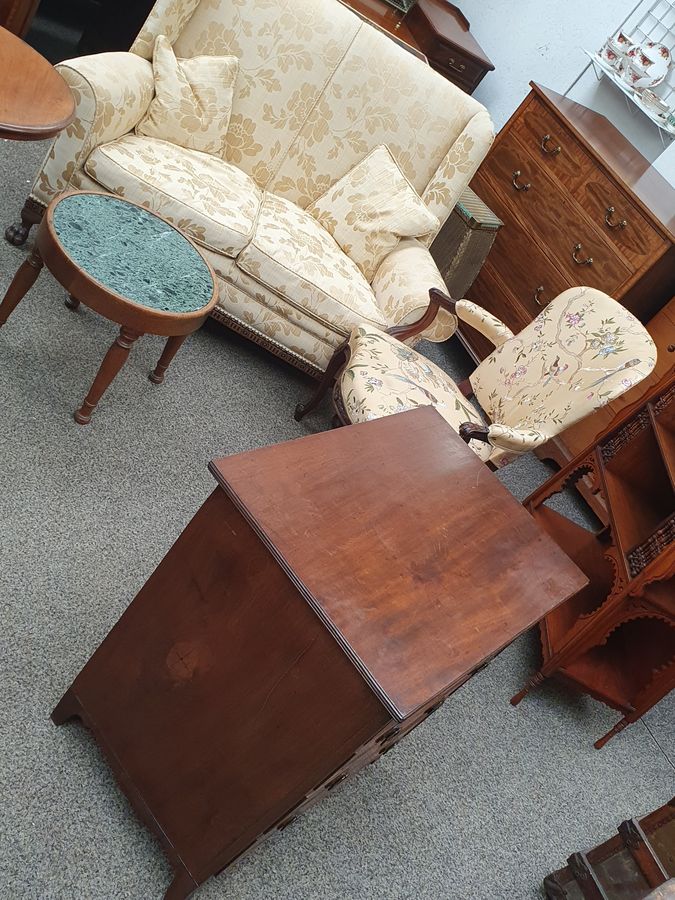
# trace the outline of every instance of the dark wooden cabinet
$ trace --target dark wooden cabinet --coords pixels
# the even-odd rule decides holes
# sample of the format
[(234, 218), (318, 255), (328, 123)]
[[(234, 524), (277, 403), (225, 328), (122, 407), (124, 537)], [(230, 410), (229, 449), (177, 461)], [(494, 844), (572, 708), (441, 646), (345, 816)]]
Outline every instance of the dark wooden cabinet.
[[(537, 521), (588, 576), (589, 584), (583, 591), (547, 615), (540, 625), (544, 664), (512, 702), (517, 703), (533, 687), (553, 673), (622, 713), (623, 717), (595, 746), (601, 748), (608, 739), (636, 720), (675, 687), (675, 375), (671, 367), (670, 375), (649, 392), (646, 400), (630, 406), (598, 440), (523, 502)], [(590, 479), (592, 493), (598, 494), (608, 514), (609, 525), (594, 533), (574, 522), (546, 502), (553, 496), (583, 477)]]
[[(604, 117), (537, 84), (501, 132), (470, 185), (504, 223), (487, 261), (468, 295), (518, 332), (561, 291), (580, 284), (596, 287), (616, 298), (646, 324), (654, 322), (654, 332), (663, 335), (662, 321), (654, 319), (675, 295), (675, 191)], [(563, 464), (584, 448), (607, 424), (608, 409), (569, 429), (546, 446), (545, 453)], [(460, 332), (471, 353), (480, 360), (494, 349), (482, 336), (462, 325)], [(664, 340), (664, 351), (675, 342), (675, 334)]]
[(472, 93), (488, 72), (494, 70), (494, 66), (470, 31), (470, 23), (458, 7), (446, 0), (419, 0), (405, 16), (383, 0), (340, 0), (346, 5), (376, 26), (424, 57), (432, 67), (468, 93)]
[(323, 797), (396, 744), (506, 644), (587, 583), (585, 577), (432, 407), (424, 408), (220, 460), (211, 465), (217, 486), (74, 682), (52, 715), (57, 723), (78, 715), (89, 726), (136, 811), (163, 843), (177, 877), (165, 897), (178, 900)]

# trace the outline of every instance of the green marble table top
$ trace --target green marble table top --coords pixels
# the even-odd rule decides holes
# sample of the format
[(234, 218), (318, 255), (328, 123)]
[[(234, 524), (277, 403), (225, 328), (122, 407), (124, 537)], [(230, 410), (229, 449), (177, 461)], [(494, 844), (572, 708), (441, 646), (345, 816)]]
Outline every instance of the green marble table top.
[(101, 194), (74, 194), (65, 197), (55, 205), (52, 221), (59, 242), (70, 258), (92, 278), (105, 288), (136, 303), (153, 309), (176, 313), (189, 313), (203, 308), (211, 300), (214, 285), (210, 271), (200, 254), (178, 231), (150, 212), (112, 196)]

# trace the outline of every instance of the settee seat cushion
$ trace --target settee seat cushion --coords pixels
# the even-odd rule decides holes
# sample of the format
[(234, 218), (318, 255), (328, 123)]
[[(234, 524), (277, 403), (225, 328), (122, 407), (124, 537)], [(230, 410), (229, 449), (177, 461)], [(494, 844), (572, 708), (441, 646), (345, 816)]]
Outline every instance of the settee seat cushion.
[(313, 217), (290, 201), (265, 192), (253, 239), (237, 258), (237, 267), (286, 300), (288, 304), (305, 313), (319, 323), (346, 337), (357, 323), (363, 321), (377, 328), (388, 328), (388, 322), (379, 308), (373, 291), (356, 264), (348, 258), (332, 237)]
[(117, 140), (99, 146), (89, 156), (85, 165), (86, 173), (109, 191), (147, 207), (163, 216), (202, 246), (231, 257), (236, 257), (251, 239), (262, 198), (262, 192), (248, 175), (236, 167), (218, 158), (202, 152), (184, 148), (160, 139), (128, 134)]
[[(421, 406), (432, 405), (456, 432), (464, 421), (484, 425), (481, 415), (462, 394), (456, 384), (445, 372), (424, 356), (402, 343), (396, 338), (361, 324), (355, 328), (350, 337), (350, 357), (339, 383), (340, 398), (350, 421), (354, 424), (384, 417)], [(488, 443), (471, 440), (470, 447), (484, 460), (490, 459), (493, 449)]]

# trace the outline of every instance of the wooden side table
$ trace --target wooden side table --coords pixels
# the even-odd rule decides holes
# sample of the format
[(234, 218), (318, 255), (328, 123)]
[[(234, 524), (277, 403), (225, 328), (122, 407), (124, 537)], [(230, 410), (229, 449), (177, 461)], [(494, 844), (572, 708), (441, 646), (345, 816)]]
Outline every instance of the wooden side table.
[(503, 647), (587, 582), (584, 576), (433, 408), (423, 408), (223, 459), (210, 464), (218, 485), (70, 687), (52, 715), (57, 724), (78, 715), (92, 731), (136, 811), (163, 843), (176, 874), (166, 900), (183, 900), (198, 886), (392, 747)]
[(201, 326), (218, 300), (213, 270), (198, 248), (176, 228), (154, 213), (121, 198), (93, 192), (76, 192), (57, 197), (50, 205), (40, 225), (35, 248), (16, 273), (0, 306), (0, 328), (35, 282), (44, 264), (70, 294), (66, 304), (73, 312), (82, 303), (121, 326), (119, 335), (105, 357), (89, 393), (73, 417), (78, 424), (88, 424), (99, 401), (125, 362), (133, 343), (145, 333), (169, 336), (164, 350), (149, 380), (159, 385), (163, 380), (166, 369), (187, 336)]
[[(590, 578), (588, 588), (546, 616), (540, 625), (544, 664), (512, 700), (515, 706), (534, 687), (553, 674), (624, 714), (606, 736), (594, 742), (598, 749), (675, 688), (675, 374), (672, 369), (668, 377), (639, 402), (628, 409), (615, 425), (523, 502), (533, 516)], [(608, 512), (609, 525), (594, 534), (545, 504), (551, 496), (588, 475)]]
[(48, 61), (18, 37), (0, 26), (0, 139), (21, 140), (41, 140), (54, 137), (73, 120), (75, 111), (74, 99), (69, 87), (61, 76)]

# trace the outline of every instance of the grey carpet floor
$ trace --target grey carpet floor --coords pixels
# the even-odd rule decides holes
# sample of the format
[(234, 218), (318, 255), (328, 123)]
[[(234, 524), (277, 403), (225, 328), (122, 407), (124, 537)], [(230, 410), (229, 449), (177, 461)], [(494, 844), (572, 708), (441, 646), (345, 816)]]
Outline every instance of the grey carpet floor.
[[(298, 426), (291, 417), (295, 402), (309, 391), (310, 380), (213, 323), (191, 338), (178, 355), (163, 387), (153, 386), (146, 377), (162, 346), (158, 338), (142, 338), (88, 428), (79, 427), (71, 419), (117, 329), (87, 309), (74, 314), (64, 308), (62, 290), (46, 270), (0, 335), (0, 667), (2, 682), (2, 723), (0, 729), (0, 897), (15, 900), (161, 898), (171, 875), (159, 847), (134, 817), (87, 732), (75, 723), (56, 730), (48, 718), (53, 706), (214, 486), (205, 465), (212, 458), (300, 436), (328, 426), (328, 410)], [(198, 891), (199, 900), (396, 900), (538, 898), (543, 877), (576, 849), (586, 849), (610, 835), (622, 819), (657, 808), (675, 793), (675, 698), (670, 697), (599, 752), (591, 744), (616, 721), (616, 713), (549, 683), (513, 710), (507, 701), (537, 664), (537, 639), (532, 633), (515, 642), (398, 747), (302, 819)], [(15, 219), (45, 147), (0, 142), (0, 224)], [(544, 479), (546, 467), (527, 457), (499, 475), (520, 499)], [(467, 359), (453, 343), (427, 349), (457, 377), (466, 374)], [(0, 293), (25, 255), (0, 240)]]

